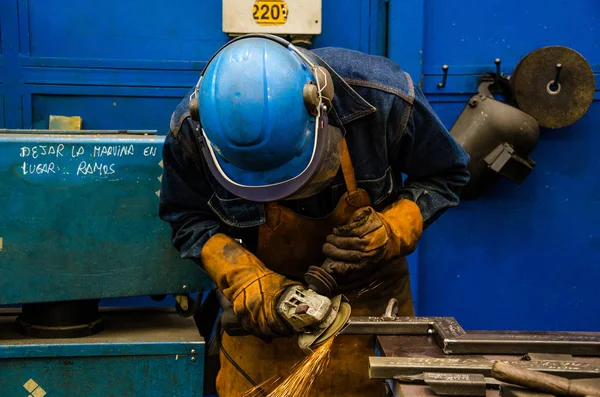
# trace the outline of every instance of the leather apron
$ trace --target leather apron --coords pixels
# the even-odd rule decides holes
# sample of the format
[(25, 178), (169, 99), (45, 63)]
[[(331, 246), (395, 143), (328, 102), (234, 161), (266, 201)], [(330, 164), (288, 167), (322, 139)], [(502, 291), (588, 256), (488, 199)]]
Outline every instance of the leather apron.
[[(269, 268), (291, 279), (304, 282), (303, 277), (310, 265), (320, 266), (325, 258), (321, 250), (326, 238), (333, 228), (346, 224), (357, 209), (372, 205), (367, 191), (358, 189), (346, 141), (342, 140), (341, 166), (347, 190), (338, 203), (334, 211), (325, 217), (317, 219), (304, 217), (287, 208), (269, 202), (266, 207), (266, 222), (259, 227), (256, 256)], [(380, 380), (370, 380), (368, 376), (368, 357), (374, 355), (374, 336), (362, 336), (338, 335), (333, 344), (329, 364), (315, 382), (312, 395), (319, 396), (369, 397), (382, 395), (383, 387)], [(279, 338), (267, 343), (254, 336), (232, 337), (223, 332), (222, 346), (236, 363), (258, 384), (275, 377), (283, 380), (290, 373), (293, 366), (307, 357), (298, 347), (297, 338)], [(390, 298), (398, 299), (398, 316), (414, 316), (407, 261), (403, 257), (378, 265), (377, 270), (366, 276), (361, 286), (340, 291), (349, 299), (353, 316), (382, 316)], [(220, 351), (220, 369), (216, 380), (217, 392), (220, 397), (240, 397), (254, 387)]]

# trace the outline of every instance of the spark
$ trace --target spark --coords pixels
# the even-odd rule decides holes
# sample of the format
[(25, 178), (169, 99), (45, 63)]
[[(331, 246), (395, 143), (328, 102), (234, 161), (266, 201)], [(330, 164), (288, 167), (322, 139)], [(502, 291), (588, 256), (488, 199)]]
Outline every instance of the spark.
[[(303, 397), (308, 396), (310, 391), (314, 385), (316, 379), (329, 364), (334, 338), (333, 336), (304, 359), (298, 363), (294, 365), (289, 376), (268, 393), (267, 397)], [(271, 378), (247, 392), (243, 397), (252, 397), (261, 395), (260, 390), (267, 390), (280, 380)]]
[[(377, 288), (383, 284), (384, 282), (383, 280), (378, 282), (378, 284), (376, 279), (375, 281), (371, 282), (367, 287), (363, 287), (357, 294), (357, 297), (359, 297), (364, 294)], [(377, 284), (375, 285), (376, 282)]]

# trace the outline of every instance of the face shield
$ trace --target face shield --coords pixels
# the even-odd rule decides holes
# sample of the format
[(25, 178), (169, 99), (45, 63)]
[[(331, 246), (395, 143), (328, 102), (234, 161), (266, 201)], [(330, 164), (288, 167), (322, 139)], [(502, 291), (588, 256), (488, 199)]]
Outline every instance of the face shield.
[[(295, 177), (276, 183), (258, 185), (246, 184), (235, 181), (229, 177), (225, 169), (229, 164), (218, 158), (217, 154), (205, 133), (203, 131), (203, 138), (207, 144), (202, 147), (209, 169), (218, 182), (232, 193), (240, 197), (251, 201), (264, 202), (305, 198), (317, 193), (329, 185), (339, 170), (341, 158), (340, 146), (342, 138), (341, 130), (329, 125), (325, 106), (321, 103), (319, 113), (316, 118), (311, 157), (303, 171)], [(255, 172), (246, 171), (247, 176)], [(247, 179), (250, 183), (252, 180), (249, 176)]]
[(329, 186), (337, 174), (339, 170), (341, 162), (341, 144), (343, 136), (341, 130), (330, 125), (328, 126), (329, 132), (327, 138), (327, 146), (321, 167), (315, 175), (302, 187), (297, 192), (286, 198), (286, 200), (290, 200), (303, 199), (317, 194)]

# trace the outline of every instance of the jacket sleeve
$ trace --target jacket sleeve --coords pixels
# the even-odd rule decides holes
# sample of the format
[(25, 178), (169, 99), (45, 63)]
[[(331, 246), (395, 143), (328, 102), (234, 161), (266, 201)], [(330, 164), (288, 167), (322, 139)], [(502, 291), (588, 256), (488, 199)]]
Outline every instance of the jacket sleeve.
[(428, 227), (449, 208), (457, 206), (462, 188), (469, 180), (469, 174), (467, 170), (469, 156), (447, 130), (428, 102), (419, 86), (415, 84), (415, 99), (409, 111), (404, 130), (397, 132), (397, 136), (392, 140), (397, 142), (392, 146), (391, 157), (390, 161), (394, 170), (396, 179), (401, 180), (405, 174), (404, 186), (400, 190), (400, 198), (409, 199), (417, 203), (423, 216), (424, 228)]
[(159, 217), (170, 224), (172, 231), (172, 242), (182, 258), (189, 259), (201, 265), (200, 258), (201, 250), (208, 239), (219, 232), (224, 233), (227, 228), (220, 219), (213, 213), (207, 204), (213, 193), (204, 168), (201, 153), (195, 141), (192, 121), (188, 118), (182, 121), (177, 131), (172, 129), (166, 137), (163, 149), (163, 171), (159, 205)]

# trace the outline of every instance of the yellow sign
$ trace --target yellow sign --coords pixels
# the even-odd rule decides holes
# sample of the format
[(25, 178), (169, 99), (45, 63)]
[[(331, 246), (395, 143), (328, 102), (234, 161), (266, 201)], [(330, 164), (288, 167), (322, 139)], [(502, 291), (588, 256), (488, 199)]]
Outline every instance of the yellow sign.
[(288, 10), (284, 0), (255, 0), (253, 7), (253, 14), (254, 20), (258, 25), (265, 26), (280, 26), (286, 23), (288, 15)]

